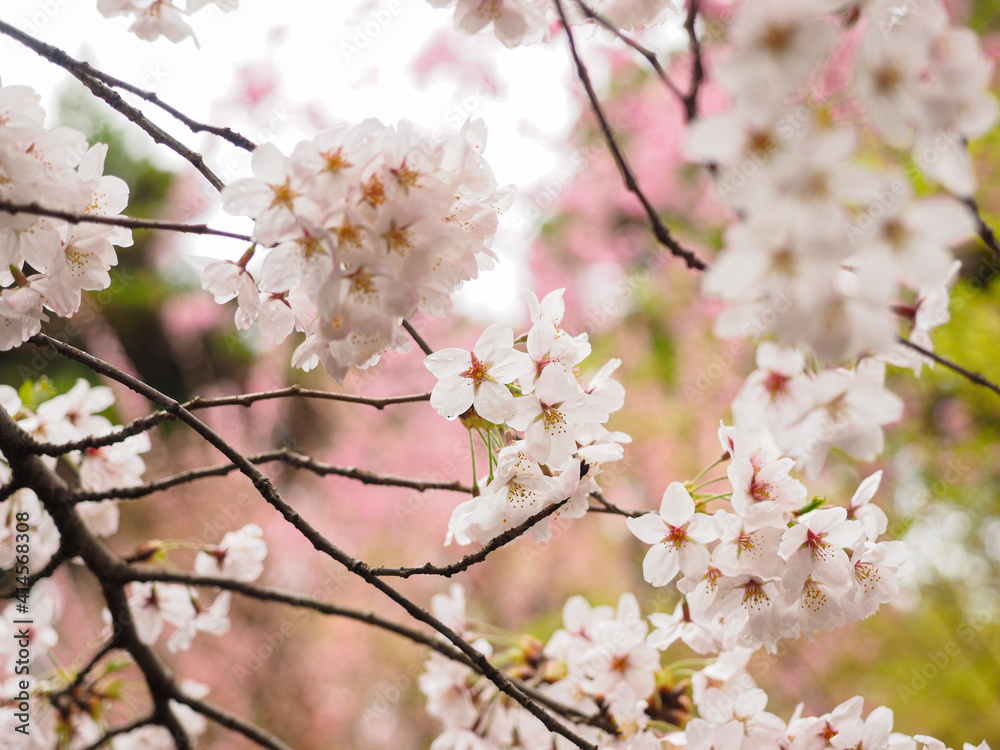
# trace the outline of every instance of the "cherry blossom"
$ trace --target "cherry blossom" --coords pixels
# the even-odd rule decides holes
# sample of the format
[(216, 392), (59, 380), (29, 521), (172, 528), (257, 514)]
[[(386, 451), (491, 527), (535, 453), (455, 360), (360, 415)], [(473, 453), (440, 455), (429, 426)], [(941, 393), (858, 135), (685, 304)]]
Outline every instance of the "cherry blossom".
[(425, 365), (440, 380), (432, 391), (431, 404), (443, 417), (458, 417), (472, 406), (483, 419), (498, 424), (509, 421), (515, 414), (514, 397), (506, 386), (527, 370), (527, 356), (513, 348), (514, 335), (511, 329), (498, 325), (488, 327), (470, 352), (454, 348), (442, 350), (428, 356), (424, 361)]

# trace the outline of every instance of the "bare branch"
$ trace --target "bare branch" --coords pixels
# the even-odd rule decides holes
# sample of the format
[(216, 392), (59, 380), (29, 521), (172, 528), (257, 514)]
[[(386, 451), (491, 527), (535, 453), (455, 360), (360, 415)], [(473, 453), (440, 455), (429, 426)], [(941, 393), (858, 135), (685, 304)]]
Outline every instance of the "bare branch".
[(105, 745), (116, 737), (123, 735), (149, 725), (156, 723), (152, 716), (147, 716), (135, 720), (128, 724), (106, 731), (103, 736), (91, 744), (82, 749), (84, 750), (97, 750)]
[(125, 216), (84, 215), (47, 208), (36, 203), (24, 204), (16, 204), (0, 199), (0, 212), (13, 214), (22, 213), (44, 216), (63, 220), (74, 224), (87, 223), (126, 227), (134, 229), (148, 229), (163, 230), (202, 235), (209, 235), (232, 238), (248, 242), (254, 241), (250, 236), (211, 228), (203, 224), (189, 224), (141, 219)]
[[(439, 639), (387, 619), (368, 611), (362, 611), (344, 607), (307, 597), (296, 593), (221, 577), (205, 576), (184, 572), (165, 570), (140, 570), (132, 567), (128, 576), (131, 581), (179, 583), (194, 586), (205, 586), (233, 592), (256, 600), (281, 603), (323, 614), (356, 620), (404, 637), (416, 643), (423, 645), (448, 658), (475, 669), (475, 665), (463, 653)], [(575, 723), (588, 724), (614, 732), (602, 718), (590, 716), (557, 702), (522, 681), (511, 680), (523, 691), (534, 699)]]
[(969, 370), (956, 363), (941, 356), (919, 345), (901, 337), (897, 337), (897, 341), (907, 347), (959, 374), (968, 380), (973, 383), (987, 388), (1000, 396), (1000, 387), (980, 374)]
[[(425, 393), (383, 398), (371, 398), (304, 388), (294, 385), (283, 389), (207, 399), (196, 397), (180, 405), (190, 411), (200, 409), (235, 405), (247, 407), (258, 401), (296, 397), (336, 401), (371, 406), (379, 410), (391, 405), (429, 401), (431, 393)], [(35, 441), (34, 452), (46, 455), (62, 455), (68, 452), (100, 447), (121, 442), (131, 436), (148, 430), (160, 424), (178, 419), (176, 415), (166, 411), (159, 411), (136, 419), (123, 427), (101, 436), (94, 436), (59, 444), (52, 444)]]
[(626, 517), (636, 518), (646, 514), (649, 511), (631, 511), (623, 509), (607, 500), (602, 493), (594, 491), (589, 495), (600, 503), (601, 507), (592, 506), (588, 508), (588, 512), (602, 512), (625, 516)]
[(155, 569), (146, 570), (130, 567), (125, 575), (126, 579), (132, 581), (181, 583), (191, 586), (205, 586), (233, 592), (256, 600), (281, 603), (327, 615), (342, 617), (359, 621), (401, 636), (428, 647), (451, 659), (458, 661), (474, 668), (472, 662), (461, 652), (439, 639), (382, 617), (370, 611), (363, 611), (340, 606), (281, 589), (261, 586), (218, 576), (205, 576), (187, 572)]
[(172, 698), (221, 725), (251, 740), (260, 746), (272, 750), (291, 750), (290, 746), (262, 728), (223, 709), (206, 701), (194, 697), (177, 690)]
[(403, 327), (424, 353), (425, 355), (429, 356), (435, 352), (432, 349), (415, 329), (410, 322), (404, 319), (402, 322)]
[(464, 557), (455, 563), (444, 566), (434, 566), (430, 563), (415, 567), (392, 568), (388, 567), (373, 567), (369, 569), (371, 573), (378, 576), (393, 576), (405, 578), (415, 575), (435, 575), (450, 577), (482, 561), (493, 551), (509, 543), (529, 530), (543, 520), (553, 514), (568, 502), (568, 498), (551, 505), (533, 515), (517, 526), (507, 530), (491, 540), (479, 550)]
[(481, 674), (542, 722), (549, 731), (560, 734), (582, 750), (597, 750), (596, 746), (563, 725), (516, 687), (504, 673), (457, 633), (374, 574), (365, 563), (349, 555), (327, 539), (283, 499), (268, 479), (216, 432), (199, 420), (179, 403), (144, 382), (81, 350), (42, 334), (37, 334), (28, 341), (37, 347), (46, 347), (120, 383), (146, 398), (187, 424), (237, 466), (253, 483), (259, 494), (318, 551), (328, 556), (394, 601), (415, 619), (428, 625), (441, 634), (467, 656)]
[(574, 0), (578, 6), (588, 18), (593, 20), (607, 30), (615, 34), (617, 38), (644, 57), (653, 69), (656, 74), (672, 94), (676, 96), (686, 106), (687, 95), (682, 92), (668, 75), (660, 63), (656, 54), (623, 32), (620, 28), (598, 13), (582, 0)]
[(689, 269), (704, 270), (708, 267), (697, 255), (682, 246), (673, 236), (639, 186), (637, 180), (622, 151), (611, 128), (590, 78), (589, 73), (578, 52), (573, 30), (567, 22), (562, 0), (554, 0), (566, 34), (578, 77), (583, 85), (593, 111), (599, 122), (602, 132), (622, 176), (626, 188), (638, 198), (646, 214), (656, 239), (674, 255), (683, 259)]
[[(44, 566), (39, 570), (31, 574), (28, 580), (28, 588), (33, 587), (38, 581), (49, 577), (65, 562), (71, 557), (64, 552), (62, 545), (60, 546)], [(13, 598), (17, 592), (17, 588), (16, 579), (12, 578), (10, 588), (0, 592), (0, 599), (6, 599)]]
[(240, 148), (251, 152), (256, 149), (257, 145), (241, 134), (227, 127), (214, 126), (196, 121), (164, 102), (156, 93), (142, 89), (97, 69), (85, 62), (80, 62), (81, 69), (90, 76), (110, 86), (127, 91), (145, 100), (167, 112), (184, 124), (194, 133), (206, 132), (222, 138)]
[(220, 178), (206, 165), (203, 157), (189, 148), (151, 121), (138, 109), (129, 104), (115, 91), (90, 74), (87, 66), (66, 54), (63, 50), (36, 39), (4, 21), (0, 20), (0, 33), (18, 41), (49, 61), (65, 69), (75, 77), (95, 95), (142, 129), (157, 143), (165, 145), (193, 165), (216, 189), (221, 191), (224, 185)]
[(685, 108), (686, 118), (689, 123), (697, 118), (697, 100), (700, 88), (705, 78), (705, 72), (701, 44), (696, 32), (696, 23), (699, 10), (699, 0), (690, 0), (684, 26), (688, 36), (692, 69), (689, 90), (683, 101)]
[(978, 203), (973, 197), (970, 196), (962, 199), (962, 202), (969, 208), (972, 213), (977, 226), (977, 232), (981, 239), (996, 256), (1000, 257), (1000, 244), (992, 228), (985, 220), (981, 213)]
[[(366, 484), (403, 487), (419, 491), (440, 490), (471, 494), (472, 488), (457, 482), (442, 482), (412, 479), (390, 475), (379, 474), (354, 467), (339, 466), (323, 462), (287, 449), (276, 450), (250, 455), (245, 458), (254, 465), (278, 461), (294, 467), (309, 470), (321, 476), (334, 475), (354, 479)], [(136, 499), (177, 486), (205, 478), (228, 475), (238, 469), (231, 463), (186, 471), (166, 478), (145, 483), (139, 486), (114, 488), (97, 492), (76, 492), (77, 502), (91, 502), (109, 499)]]

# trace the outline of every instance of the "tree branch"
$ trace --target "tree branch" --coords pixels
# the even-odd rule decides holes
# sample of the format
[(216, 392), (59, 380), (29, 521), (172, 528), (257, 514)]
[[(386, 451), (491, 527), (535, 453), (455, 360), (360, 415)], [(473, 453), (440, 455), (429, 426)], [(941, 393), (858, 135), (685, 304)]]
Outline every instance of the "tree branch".
[(674, 94), (681, 103), (686, 105), (686, 96), (676, 85), (663, 68), (656, 54), (623, 32), (620, 28), (598, 13), (582, 0), (574, 0), (578, 6), (588, 18), (593, 20), (607, 30), (615, 34), (617, 38), (644, 57), (653, 69), (656, 74), (672, 94)]
[(413, 339), (424, 353), (425, 355), (429, 356), (435, 352), (426, 342), (415, 329), (410, 322), (404, 319), (401, 324), (407, 332)]
[(237, 466), (249, 478), (260, 495), (318, 551), (333, 559), (395, 602), (415, 619), (433, 628), (469, 657), (479, 672), (533, 715), (549, 730), (563, 736), (582, 750), (597, 750), (596, 746), (563, 725), (515, 686), (505, 674), (489, 662), (486, 657), (438, 619), (371, 572), (365, 563), (349, 555), (328, 540), (283, 499), (267, 478), (220, 436), (177, 402), (142, 381), (123, 372), (96, 357), (43, 334), (37, 334), (28, 341), (39, 347), (49, 347), (56, 352), (115, 380), (148, 399), (187, 424)]
[(157, 143), (165, 145), (193, 165), (216, 189), (221, 191), (224, 185), (220, 178), (206, 165), (203, 157), (189, 148), (151, 121), (138, 109), (129, 104), (115, 91), (90, 74), (82, 62), (71, 57), (60, 49), (34, 38), (0, 19), (0, 33), (18, 41), (44, 58), (68, 71), (95, 95), (142, 129)]
[[(457, 482), (439, 482), (427, 480), (419, 480), (380, 474), (353, 467), (338, 466), (318, 461), (308, 456), (285, 449), (276, 450), (250, 455), (245, 458), (254, 465), (278, 461), (294, 467), (309, 470), (321, 476), (332, 475), (347, 477), (371, 485), (394, 486), (413, 489), (422, 492), (429, 490), (442, 490), (471, 494), (472, 488)], [(77, 491), (76, 496), (78, 502), (92, 502), (110, 499), (138, 499), (173, 487), (205, 478), (228, 475), (238, 468), (232, 463), (185, 471), (172, 476), (133, 487), (123, 487), (93, 492)]]
[(205, 132), (218, 136), (240, 148), (251, 152), (256, 149), (257, 145), (241, 134), (227, 127), (214, 126), (196, 121), (164, 102), (156, 93), (142, 89), (106, 73), (85, 62), (80, 61), (81, 70), (91, 77), (111, 86), (127, 91), (145, 100), (167, 112), (185, 125), (194, 133)]
[(249, 242), (253, 241), (250, 236), (211, 228), (204, 224), (189, 224), (141, 219), (125, 216), (83, 215), (44, 207), (36, 203), (24, 204), (16, 204), (0, 199), (0, 212), (14, 214), (23, 213), (49, 217), (63, 220), (75, 224), (85, 223), (117, 226), (135, 229), (143, 229), (166, 230), (185, 233), (226, 237)]
[(688, 36), (692, 69), (689, 90), (683, 101), (685, 108), (686, 118), (689, 123), (697, 118), (697, 100), (700, 89), (705, 77), (704, 65), (701, 44), (696, 32), (696, 22), (699, 10), (699, 0), (689, 0), (688, 10), (684, 24), (684, 28)]
[(566, 18), (562, 0), (554, 0), (568, 40), (570, 51), (576, 67), (577, 75), (583, 85), (592, 109), (599, 122), (602, 132), (622, 176), (626, 188), (638, 198), (651, 224), (655, 238), (674, 255), (684, 260), (688, 268), (704, 271), (708, 266), (691, 251), (683, 247), (671, 234), (642, 190), (614, 135), (592, 83), (587, 69), (578, 52), (573, 31)]
[(1000, 395), (1000, 386), (997, 385), (978, 373), (969, 370), (956, 363), (941, 356), (921, 346), (901, 337), (897, 336), (897, 341), (907, 347), (959, 374), (974, 384), (982, 386)]
[(379, 576), (393, 576), (405, 578), (415, 575), (435, 575), (450, 577), (482, 561), (493, 551), (509, 543), (552, 514), (568, 502), (567, 498), (549, 506), (533, 515), (520, 524), (498, 535), (476, 552), (467, 555), (455, 563), (444, 566), (434, 566), (429, 562), (421, 566), (396, 568), (386, 567), (370, 567), (370, 573)]
[[(280, 398), (299, 397), (366, 405), (382, 410), (387, 406), (391, 405), (429, 401), (431, 393), (427, 393), (381, 398), (371, 398), (304, 388), (294, 385), (283, 389), (207, 399), (196, 397), (182, 404), (183, 408), (192, 411), (200, 409), (235, 405), (247, 407), (258, 401)], [(159, 411), (136, 419), (124, 426), (107, 434), (59, 444), (46, 443), (35, 441), (34, 452), (45, 455), (56, 456), (75, 451), (115, 444), (131, 436), (148, 430), (162, 423), (179, 419), (176, 415), (167, 411)]]
[(177, 689), (172, 697), (176, 702), (186, 705), (195, 711), (223, 726), (251, 740), (261, 746), (270, 750), (293, 750), (289, 746), (273, 735), (262, 728), (223, 709), (209, 702), (188, 695)]
[(963, 203), (967, 206), (972, 213), (977, 226), (977, 233), (982, 240), (993, 253), (1000, 258), (1000, 244), (992, 228), (985, 220), (981, 213), (978, 203), (973, 197), (969, 196), (961, 199)]

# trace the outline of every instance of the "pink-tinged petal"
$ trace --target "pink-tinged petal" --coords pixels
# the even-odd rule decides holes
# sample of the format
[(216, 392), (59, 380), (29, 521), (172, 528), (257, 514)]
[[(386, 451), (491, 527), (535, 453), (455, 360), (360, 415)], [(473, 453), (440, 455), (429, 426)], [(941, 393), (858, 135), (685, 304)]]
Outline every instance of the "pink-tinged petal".
[(493, 324), (486, 329), (473, 348), (473, 352), (482, 361), (492, 361), (494, 355), (505, 350), (512, 349), (514, 338), (512, 330), (499, 324)]
[(532, 395), (518, 397), (514, 400), (515, 410), (514, 416), (507, 420), (508, 424), (514, 429), (522, 431), (526, 430), (531, 423), (541, 414), (542, 409), (538, 398)]
[(878, 470), (860, 483), (850, 502), (850, 506), (856, 508), (861, 505), (868, 503), (872, 499), (880, 484), (882, 476), (882, 470)]
[(687, 535), (694, 541), (702, 544), (706, 544), (719, 538), (718, 532), (715, 521), (712, 517), (702, 513), (695, 513), (687, 528)]
[(432, 390), (430, 403), (442, 416), (449, 417), (459, 416), (472, 406), (475, 394), (475, 390), (472, 381), (467, 378), (453, 376), (441, 380)]
[(251, 164), (255, 177), (270, 183), (283, 183), (291, 171), (291, 161), (281, 153), (280, 149), (272, 143), (264, 143), (255, 150), (251, 157)]
[(447, 348), (434, 353), (425, 358), (424, 365), (430, 372), (439, 378), (457, 375), (471, 368), (471, 357), (469, 352), (458, 348)]
[(509, 383), (531, 371), (534, 365), (526, 354), (512, 348), (495, 354), (490, 361), (489, 370), (490, 376), (500, 383)]
[(474, 405), (477, 413), (485, 419), (496, 424), (501, 424), (514, 416), (515, 408), (513, 395), (505, 386), (493, 381), (485, 381), (476, 388), (474, 400)]
[(674, 547), (668, 547), (660, 543), (651, 547), (644, 558), (643, 565), (644, 580), (654, 586), (664, 586), (670, 583), (676, 576), (679, 570), (679, 557)]
[(539, 377), (535, 387), (535, 393), (542, 402), (551, 405), (558, 404), (580, 395), (580, 389), (573, 375), (564, 367), (556, 363), (552, 363), (544, 369)]
[(666, 523), (672, 526), (681, 526), (690, 521), (695, 512), (695, 504), (689, 493), (682, 483), (674, 482), (669, 485), (662, 498), (659, 514)]
[(630, 518), (626, 520), (626, 524), (630, 531), (642, 541), (648, 544), (660, 544), (668, 534), (668, 528), (660, 517), (653, 513), (649, 513), (637, 518)]

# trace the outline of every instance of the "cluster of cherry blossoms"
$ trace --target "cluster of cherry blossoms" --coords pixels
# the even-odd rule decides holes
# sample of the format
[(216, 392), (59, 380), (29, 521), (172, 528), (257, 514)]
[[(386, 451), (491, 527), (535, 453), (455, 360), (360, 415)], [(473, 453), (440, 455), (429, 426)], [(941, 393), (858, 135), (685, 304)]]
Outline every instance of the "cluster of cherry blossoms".
[[(490, 460), (490, 477), (481, 493), (456, 507), (449, 524), (448, 543), (454, 538), (459, 544), (488, 541), (499, 532), (514, 527), (556, 502), (564, 503), (558, 512), (572, 519), (586, 514), (589, 495), (599, 489), (596, 480), (602, 465), (623, 458), (623, 444), (631, 441), (627, 434), (606, 430), (603, 423), (624, 404), (624, 388), (610, 376), (622, 362), (613, 358), (584, 385), (575, 370), (591, 352), (586, 333), (571, 337), (561, 326), (564, 313), (563, 290), (555, 290), (539, 302), (531, 292), (526, 293), (532, 325), (528, 333), (517, 340), (524, 350), (516, 348), (513, 330), (497, 324), (488, 327), (471, 351), (450, 347), (426, 357), (425, 366), (439, 379), (431, 393), (431, 404), (443, 417), (462, 417), (465, 424), (483, 433)], [(536, 539), (548, 538), (549, 518), (531, 528)]]
[(680, 575), (675, 588), (685, 596), (672, 615), (653, 615), (654, 624), (700, 653), (729, 651), (737, 647), (776, 649), (778, 639), (795, 638), (870, 616), (898, 593), (897, 577), (910, 572), (913, 566), (903, 542), (878, 540), (887, 528), (886, 515), (870, 502), (882, 477), (880, 471), (863, 481), (847, 506), (826, 507), (821, 499), (808, 500), (806, 487), (790, 475), (794, 460), (781, 454), (765, 434), (750, 437), (733, 428), (723, 427), (719, 434), (730, 463), (726, 473), (732, 488), (728, 508), (706, 512), (707, 499), (696, 502), (685, 485), (674, 481), (664, 493), (659, 511), (626, 521), (633, 534), (651, 546), (643, 562), (643, 578), (654, 586), (668, 586)]
[[(110, 287), (109, 269), (118, 263), (114, 245), (125, 247), (132, 245), (131, 230), (103, 224), (69, 222), (24, 212), (12, 213), (0, 211), (0, 351), (16, 347), (38, 332), (48, 310), (66, 318), (79, 311), (82, 290), (98, 290)], [(45, 113), (35, 92), (26, 86), (0, 86), (0, 200), (21, 206), (32, 204), (77, 215), (116, 216), (128, 205), (128, 187), (121, 179), (103, 174), (107, 145), (89, 145), (83, 133), (67, 127), (44, 129)]]
[(437, 142), (420, 136), (406, 120), (393, 129), (371, 118), (354, 127), (341, 127), (298, 144), (290, 158), (268, 143), (257, 148), (251, 160), (255, 177), (239, 180), (223, 190), (224, 207), (231, 213), (254, 217), (254, 241), (272, 247), (257, 272), (248, 268), (252, 250), (237, 262), (212, 262), (204, 270), (201, 284), (221, 301), (238, 298), (237, 326), (243, 330), (257, 320), (263, 336), (277, 344), (297, 328), (307, 335), (293, 355), (293, 364), (307, 370), (321, 363), (341, 382), (350, 367), (367, 367), (377, 362), (385, 349), (408, 350), (409, 342), (400, 322), (419, 311), (443, 318), (451, 309), (451, 293), (493, 263), (489, 247), (498, 224), (497, 212), (508, 205), (512, 192), (498, 187), (492, 172), (481, 156), (487, 134), (482, 120), (468, 121), (458, 135)]
[[(569, 598), (563, 609), (563, 626), (544, 644), (528, 636), (503, 639), (518, 645), (496, 653), (487, 637), (477, 637), (477, 624), (466, 617), (463, 587), (453, 584), (450, 594), (432, 597), (433, 613), (523, 684), (531, 685), (552, 706), (556, 705), (592, 719), (589, 723), (564, 721), (577, 735), (606, 750), (661, 750), (684, 747), (694, 750), (751, 750), (765, 747), (798, 750), (852, 750), (945, 750), (944, 744), (929, 736), (893, 733), (893, 711), (880, 706), (862, 718), (864, 699), (857, 695), (822, 716), (806, 716), (800, 704), (788, 722), (765, 710), (769, 699), (745, 669), (754, 650), (739, 647), (721, 652), (708, 665), (684, 680), (663, 664), (665, 652), (686, 634), (682, 628), (663, 626), (664, 614), (651, 614), (648, 619), (656, 627), (652, 633), (633, 594), (622, 594), (617, 609), (606, 605), (592, 606), (582, 595)], [(445, 726), (432, 745), (432, 750), (570, 749), (575, 745), (549, 731), (541, 722), (468, 667), (435, 653), (428, 660), (418, 683), (427, 700), (427, 711)], [(964, 750), (990, 750), (985, 741), (976, 748), (967, 743)]]
[(128, 30), (141, 39), (152, 42), (162, 36), (177, 44), (190, 36), (198, 44), (193, 30), (184, 18), (208, 6), (213, 6), (224, 12), (236, 10), (240, 0), (186, 0), (186, 6), (183, 10), (171, 0), (98, 0), (97, 8), (106, 17), (126, 16), (133, 19)]
[[(140, 641), (149, 645), (156, 643), (163, 632), (166, 623), (176, 628), (166, 645), (171, 652), (187, 650), (198, 631), (220, 636), (228, 632), (230, 624), (228, 615), (231, 595), (229, 591), (221, 591), (210, 605), (204, 605), (195, 590), (188, 585), (157, 582), (150, 583), (138, 582), (133, 584), (129, 604)], [(200, 548), (195, 559), (195, 571), (199, 576), (228, 578), (248, 583), (255, 581), (263, 571), (267, 548), (262, 536), (262, 530), (257, 524), (248, 524), (237, 531), (226, 533), (219, 545)]]
[[(20, 394), (9, 386), (0, 385), (0, 405), (18, 422), (18, 426), (39, 442), (58, 445), (109, 434), (117, 428), (107, 418), (99, 415), (114, 404), (114, 395), (108, 387), (93, 386), (81, 379), (66, 393), (45, 398), (31, 408), (22, 403), (22, 397), (34, 398), (36, 394), (29, 382)], [(54, 470), (58, 464), (74, 472), (80, 490), (94, 492), (138, 486), (146, 467), (141, 455), (150, 449), (150, 441), (144, 432), (108, 445), (70, 451), (58, 457), (42, 456), (43, 460)], [(33, 567), (40, 568), (59, 548), (59, 533), (52, 519), (33, 490), (21, 487), (0, 503), (0, 567), (14, 567), (15, 519), (19, 513), (28, 513)], [(107, 537), (117, 532), (119, 521), (118, 501), (107, 499), (77, 504), (76, 510), (89, 529), (98, 536)], [(0, 453), (0, 485), (11, 480), (10, 468)]]
[[(795, 3), (758, 0), (743, 5), (728, 30), (732, 48), (718, 67), (717, 78), (732, 94), (730, 111), (704, 117), (692, 124), (686, 144), (688, 157), (712, 166), (719, 193), (741, 218), (726, 234), (724, 248), (706, 277), (705, 291), (730, 303), (716, 321), (716, 333), (725, 338), (771, 334), (782, 344), (802, 346), (826, 364), (872, 355), (919, 369), (920, 360), (911, 353), (900, 355), (895, 338), (901, 327), (923, 346), (930, 345), (928, 331), (948, 320), (947, 301), (955, 273), (950, 246), (972, 235), (973, 215), (961, 202), (971, 198), (974, 182), (966, 142), (986, 132), (996, 120), (997, 104), (986, 90), (992, 67), (972, 30), (952, 27), (940, 1), (901, 4), (887, 0), (862, 4), (817, 0)], [(885, 165), (879, 170), (860, 164), (886, 155), (858, 152), (864, 126), (872, 128), (890, 145), (907, 150), (918, 170), (953, 194), (916, 199), (908, 175)], [(853, 60), (853, 71), (840, 70)]]
[[(551, 21), (559, 19), (556, 3), (552, 0), (427, 0), (431, 5), (438, 8), (455, 7), (455, 29), (466, 34), (475, 34), (490, 28), (505, 46), (512, 47), (541, 40), (547, 35)], [(598, 14), (605, 20), (622, 29), (651, 26), (661, 23), (669, 11), (677, 10), (672, 0), (591, 0), (584, 5), (573, 0), (561, 0), (562, 9), (571, 24), (582, 23), (588, 19), (586, 8)]]

